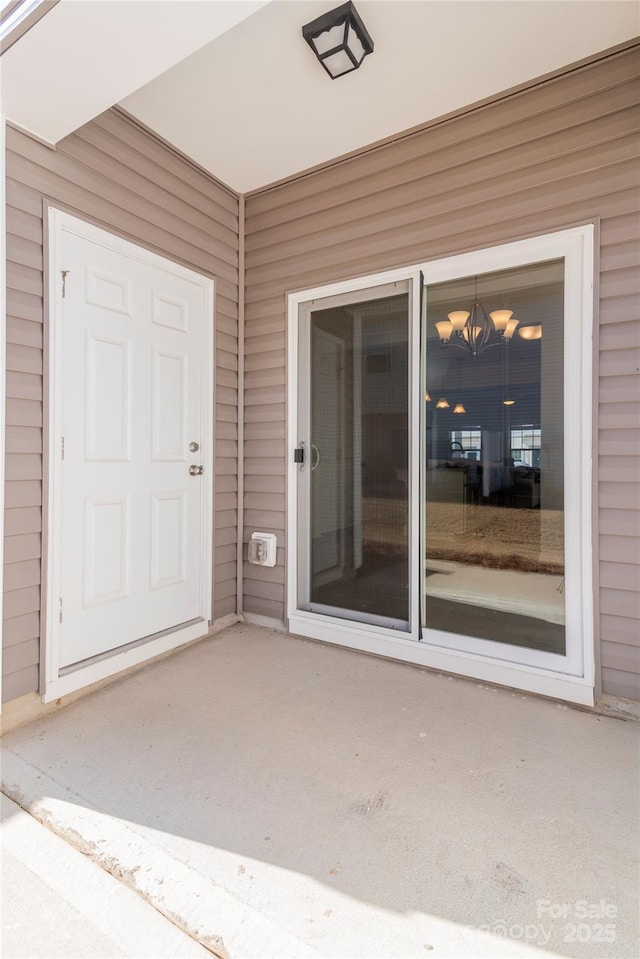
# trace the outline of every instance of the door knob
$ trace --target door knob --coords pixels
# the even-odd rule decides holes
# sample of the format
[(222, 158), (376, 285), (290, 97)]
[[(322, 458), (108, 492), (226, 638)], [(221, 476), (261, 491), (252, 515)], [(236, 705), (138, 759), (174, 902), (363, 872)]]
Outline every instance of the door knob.
[(189, 470), (189, 475), (194, 476), (202, 475), (204, 471), (204, 467), (201, 465), (190, 465)]

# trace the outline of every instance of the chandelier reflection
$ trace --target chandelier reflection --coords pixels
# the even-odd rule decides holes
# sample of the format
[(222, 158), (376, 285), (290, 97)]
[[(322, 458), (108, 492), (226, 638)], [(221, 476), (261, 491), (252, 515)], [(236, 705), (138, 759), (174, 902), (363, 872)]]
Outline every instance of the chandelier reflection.
[(499, 344), (509, 345), (520, 320), (513, 318), (513, 312), (506, 309), (494, 310), (488, 316), (482, 304), (476, 298), (470, 311), (459, 310), (450, 312), (446, 319), (435, 324), (441, 344), (456, 347), (474, 357)]

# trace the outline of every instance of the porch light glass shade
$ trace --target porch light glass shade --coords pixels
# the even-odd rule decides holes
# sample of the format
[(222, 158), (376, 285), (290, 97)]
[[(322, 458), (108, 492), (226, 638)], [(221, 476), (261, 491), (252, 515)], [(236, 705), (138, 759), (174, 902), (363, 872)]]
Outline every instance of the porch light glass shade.
[(374, 45), (353, 3), (348, 2), (326, 13), (302, 28), (303, 37), (310, 45), (324, 69), (333, 79), (357, 69), (369, 53), (373, 52)]
[(523, 326), (518, 331), (520, 337), (526, 340), (536, 340), (542, 338), (542, 324), (535, 325)]
[(441, 342), (445, 343), (449, 342), (453, 329), (452, 323), (448, 320), (444, 320), (436, 323), (435, 325)]
[(462, 403), (457, 403), (454, 408), (453, 411), (454, 414), (462, 414), (466, 413), (466, 409)]
[(436, 407), (438, 409), (447, 409), (451, 406), (445, 397), (442, 397), (437, 400)]
[(466, 311), (454, 311), (448, 314), (448, 319), (450, 322), (453, 330), (458, 331), (462, 330), (466, 322), (470, 318), (470, 313)]
[(507, 325), (513, 314), (511, 310), (499, 310), (491, 312), (489, 315), (497, 332), (504, 332)]
[(472, 327), (466, 327), (462, 330), (462, 334), (464, 338), (467, 342), (473, 341), (477, 342), (480, 335), (482, 331), (482, 327), (478, 326)]
[(505, 340), (511, 340), (515, 331), (515, 330), (519, 323), (519, 320), (512, 318), (507, 323), (504, 332), (504, 336)]

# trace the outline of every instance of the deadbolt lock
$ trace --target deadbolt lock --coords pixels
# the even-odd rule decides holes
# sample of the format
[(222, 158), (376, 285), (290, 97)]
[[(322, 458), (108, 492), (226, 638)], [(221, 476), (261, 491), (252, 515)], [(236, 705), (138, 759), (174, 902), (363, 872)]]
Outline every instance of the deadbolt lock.
[(204, 467), (201, 465), (191, 465), (189, 468), (189, 474), (192, 476), (197, 476), (202, 475), (204, 471)]
[(190, 452), (198, 452), (200, 448), (199, 444), (198, 443), (194, 441), (189, 444), (189, 448)]

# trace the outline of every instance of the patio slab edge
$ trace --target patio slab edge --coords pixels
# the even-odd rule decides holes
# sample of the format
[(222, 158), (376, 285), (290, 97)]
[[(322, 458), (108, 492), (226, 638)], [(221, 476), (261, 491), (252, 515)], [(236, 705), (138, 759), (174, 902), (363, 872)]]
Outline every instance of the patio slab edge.
[(176, 926), (219, 959), (305, 959), (315, 954), (311, 947), (295, 938), (262, 914), (240, 902), (222, 887), (174, 858), (116, 818), (101, 813), (80, 796), (52, 779), (11, 750), (5, 748), (3, 754), (1, 790), (6, 795), (37, 820), (139, 895)]

